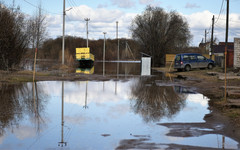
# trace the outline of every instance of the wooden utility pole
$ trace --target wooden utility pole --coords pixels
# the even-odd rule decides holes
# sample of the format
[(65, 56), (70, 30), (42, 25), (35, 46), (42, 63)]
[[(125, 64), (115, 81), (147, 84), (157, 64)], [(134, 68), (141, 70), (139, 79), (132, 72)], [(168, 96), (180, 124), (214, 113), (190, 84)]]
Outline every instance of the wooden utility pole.
[(229, 21), (229, 0), (227, 0), (227, 8), (226, 23), (226, 29), (225, 44), (225, 54), (224, 52), (225, 56), (224, 54), (225, 62), (225, 68), (224, 66), (225, 72), (225, 88), (224, 99), (226, 103), (227, 101), (227, 80), (226, 82), (227, 75), (226, 77), (227, 69), (227, 56), (228, 42), (228, 35)]
[(205, 31), (205, 42), (204, 40), (205, 44), (205, 52), (207, 52), (207, 33), (208, 35), (206, 28)]
[(207, 33), (206, 28), (205, 31), (205, 41), (204, 41), (206, 45), (206, 43), (207, 39), (206, 41)]
[(209, 54), (210, 52), (210, 59), (212, 59), (212, 55), (213, 45), (213, 38), (214, 30), (214, 26), (215, 18), (213, 14), (212, 23), (212, 27), (211, 40), (211, 46)]

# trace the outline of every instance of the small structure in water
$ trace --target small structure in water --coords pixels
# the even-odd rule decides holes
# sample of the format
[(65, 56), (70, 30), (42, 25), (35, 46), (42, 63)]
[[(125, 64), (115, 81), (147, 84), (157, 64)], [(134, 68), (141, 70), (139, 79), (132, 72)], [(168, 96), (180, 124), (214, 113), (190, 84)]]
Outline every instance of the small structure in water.
[(91, 68), (93, 66), (94, 60), (94, 55), (90, 53), (90, 48), (86, 47), (88, 48), (76, 48), (76, 59), (79, 63), (79, 67), (84, 68)]

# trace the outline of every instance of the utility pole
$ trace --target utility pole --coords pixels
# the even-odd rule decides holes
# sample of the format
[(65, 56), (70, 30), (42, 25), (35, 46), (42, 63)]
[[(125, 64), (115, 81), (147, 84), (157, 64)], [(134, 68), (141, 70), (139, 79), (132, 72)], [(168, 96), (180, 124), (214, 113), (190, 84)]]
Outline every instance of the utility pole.
[(119, 45), (118, 32), (118, 20), (116, 23), (116, 38), (118, 42), (118, 53), (117, 51), (118, 58), (118, 62), (119, 60)]
[(104, 36), (104, 40), (103, 53), (103, 77), (105, 74), (105, 45), (106, 37), (105, 39), (106, 32), (103, 32)]
[(207, 30), (205, 28), (205, 45), (206, 43), (207, 39), (206, 41), (207, 34)]
[(116, 21), (116, 38), (118, 43), (117, 46), (117, 60), (118, 58), (117, 65), (117, 77), (118, 79), (119, 69), (119, 45), (118, 32), (118, 21)]
[(227, 8), (226, 23), (226, 29), (225, 44), (225, 54), (224, 52), (225, 56), (224, 54), (225, 62), (225, 68), (224, 66), (225, 72), (225, 91), (224, 98), (226, 103), (227, 101), (227, 83), (226, 79), (227, 65), (227, 56), (228, 42), (228, 35), (229, 21), (229, 0), (227, 0)]
[(62, 44), (62, 65), (64, 65), (64, 55), (65, 41), (65, 17), (66, 13), (65, 8), (65, 0), (63, 0), (63, 31)]
[(212, 29), (211, 38), (211, 42), (210, 55), (210, 59), (212, 59), (212, 55), (213, 45), (213, 38), (214, 30), (214, 26), (215, 18), (213, 14), (212, 23)]
[(90, 21), (90, 18), (86, 18), (84, 19), (86, 22), (86, 28), (87, 40), (87, 48), (88, 46), (88, 21)]
[(207, 52), (207, 33), (208, 35), (206, 28), (205, 31), (205, 42), (204, 40), (205, 44), (205, 52)]

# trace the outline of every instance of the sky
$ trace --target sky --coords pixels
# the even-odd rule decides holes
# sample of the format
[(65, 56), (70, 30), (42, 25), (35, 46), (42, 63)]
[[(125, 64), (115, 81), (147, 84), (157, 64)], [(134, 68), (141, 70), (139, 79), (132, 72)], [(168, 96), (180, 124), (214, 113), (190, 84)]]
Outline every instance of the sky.
[[(215, 16), (214, 37), (217, 37), (218, 41), (225, 41), (226, 15), (226, 7), (227, 3), (226, 0), (65, 0), (66, 8), (66, 22), (65, 35), (68, 35), (86, 38), (86, 23), (85, 18), (90, 18), (88, 29), (89, 29), (89, 39), (103, 39), (104, 37), (103, 32), (107, 32), (106, 37), (112, 39), (116, 38), (116, 21), (118, 21), (118, 38), (131, 38), (131, 33), (129, 28), (136, 15), (141, 15), (144, 11), (147, 5), (163, 8), (166, 12), (175, 11), (182, 15), (189, 25), (193, 38), (190, 44), (192, 46), (198, 46), (204, 37), (206, 29), (207, 33), (207, 40), (210, 40), (211, 34), (212, 17)], [(23, 12), (28, 15), (33, 15), (36, 13), (37, 7), (41, 4), (43, 12), (46, 16), (48, 38), (55, 38), (62, 35), (63, 13), (63, 0), (3, 0), (6, 5), (10, 5), (15, 1), (15, 5), (20, 7)], [(240, 0), (230, 0), (229, 33), (228, 41), (233, 42), (235, 37), (240, 37)]]

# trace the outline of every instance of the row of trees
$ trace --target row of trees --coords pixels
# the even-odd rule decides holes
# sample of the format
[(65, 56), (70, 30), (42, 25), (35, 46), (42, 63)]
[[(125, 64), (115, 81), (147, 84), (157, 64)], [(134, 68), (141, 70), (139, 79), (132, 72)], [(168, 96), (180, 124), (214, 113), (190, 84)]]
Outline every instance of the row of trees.
[[(188, 48), (191, 38), (192, 38), (187, 21), (178, 13), (174, 11), (168, 12), (159, 7), (154, 7), (148, 6), (145, 11), (141, 15), (137, 15), (132, 22), (130, 29), (131, 30), (133, 39), (132, 40), (120, 39), (120, 59), (127, 59), (140, 58), (140, 52), (143, 52), (153, 57), (152, 58), (153, 66), (164, 66), (166, 53), (170, 53), (189, 52), (197, 50)], [(60, 37), (56, 39), (50, 39), (44, 42), (42, 53), (43, 58), (61, 58), (61, 43), (62, 38)], [(66, 47), (67, 53), (71, 55), (73, 59), (75, 56), (75, 47), (85, 47), (86, 43), (85, 39), (75, 37), (67, 36), (66, 39)], [(89, 45), (91, 51), (95, 56), (97, 60), (101, 60), (103, 55), (103, 38), (98, 40), (90, 40)], [(115, 40), (108, 39), (106, 45), (106, 60), (117, 60), (117, 41)], [(126, 41), (130, 46), (131, 50), (126, 47)]]
[(11, 69), (18, 66), (23, 58), (25, 57), (26, 52), (29, 47), (39, 48), (41, 45), (46, 34), (46, 25), (44, 22), (45, 18), (41, 11), (41, 6), (39, 6), (39, 7), (36, 14), (30, 17), (28, 17), (22, 13), (19, 7), (15, 7), (14, 2), (13, 5), (8, 7), (5, 5), (0, 0), (0, 69), (2, 70), (6, 70)]
[[(182, 16), (175, 11), (169, 12), (164, 11), (162, 8), (148, 6), (142, 15), (137, 15), (132, 22), (130, 29), (132, 33), (133, 40), (120, 39), (120, 59), (127, 59), (140, 58), (140, 52), (146, 53), (152, 56), (153, 61), (153, 66), (161, 66), (165, 65), (165, 54), (168, 52), (178, 51), (179, 52), (187, 47), (190, 43), (191, 37), (188, 24)], [(57, 59), (61, 60), (61, 56), (62, 36), (55, 39), (49, 39), (45, 40), (46, 34), (46, 30), (45, 15), (43, 15), (41, 5), (39, 7), (34, 15), (30, 17), (26, 17), (20, 10), (20, 8), (16, 8), (14, 6), (7, 7), (2, 3), (0, 2), (0, 53), (0, 69), (7, 70), (16, 66), (19, 64), (26, 54), (27, 49), (31, 49), (30, 53), (35, 54), (33, 49), (37, 48), (40, 49), (39, 54), (41, 58)], [(86, 47), (86, 42), (84, 38), (68, 36), (66, 39), (66, 50), (73, 61), (75, 57), (75, 48), (80, 47)], [(106, 60), (117, 60), (117, 39), (108, 39), (106, 45)], [(97, 60), (101, 60), (103, 55), (103, 39), (97, 40), (90, 40), (89, 44), (91, 51), (95, 56)], [(129, 47), (125, 48), (128, 42)]]
[[(61, 54), (62, 50), (61, 46), (62, 42), (62, 37), (57, 37), (59, 38), (45, 40), (41, 49), (39, 52), (39, 57), (43, 58), (44, 59), (57, 59), (61, 60)], [(120, 59), (139, 59), (140, 55), (139, 50), (140, 48), (136, 41), (128, 39), (119, 39)], [(76, 48), (82, 47), (86, 47), (86, 39), (85, 39), (78, 37), (69, 36), (65, 37), (65, 51), (75, 58)], [(95, 54), (95, 59), (98, 60), (102, 60), (103, 56), (103, 48), (104, 42), (103, 38), (98, 40), (89, 40), (89, 45), (91, 53)], [(117, 47), (118, 43), (116, 39), (107, 39), (106, 42), (106, 60), (116, 60), (117, 58)], [(126, 45), (128, 45), (127, 49)]]

